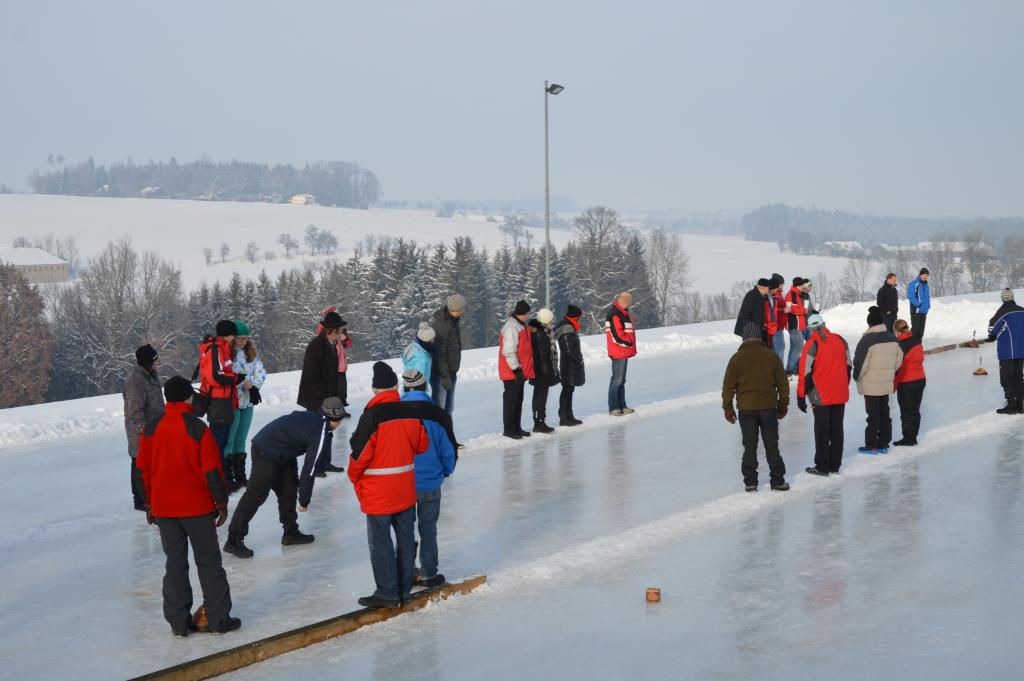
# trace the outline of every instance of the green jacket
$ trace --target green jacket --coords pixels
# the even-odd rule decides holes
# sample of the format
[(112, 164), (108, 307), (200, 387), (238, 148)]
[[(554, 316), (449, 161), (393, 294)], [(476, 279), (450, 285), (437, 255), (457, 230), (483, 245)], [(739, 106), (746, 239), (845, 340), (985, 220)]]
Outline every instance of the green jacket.
[(745, 340), (729, 361), (723, 382), (722, 393), (723, 408), (727, 413), (733, 411), (733, 398), (736, 398), (738, 411), (747, 411), (788, 409), (789, 397), (789, 382), (781, 361), (775, 352), (767, 348), (759, 338)]

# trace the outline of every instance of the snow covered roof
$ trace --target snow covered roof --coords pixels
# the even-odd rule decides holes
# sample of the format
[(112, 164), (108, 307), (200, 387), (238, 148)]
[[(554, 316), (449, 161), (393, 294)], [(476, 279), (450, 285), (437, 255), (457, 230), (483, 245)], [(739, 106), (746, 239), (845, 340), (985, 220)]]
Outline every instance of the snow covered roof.
[(838, 249), (856, 251), (864, 250), (863, 246), (858, 241), (828, 241), (823, 244), (834, 249)]
[(0, 261), (17, 266), (67, 264), (64, 260), (46, 252), (38, 248), (28, 248), (0, 247)]

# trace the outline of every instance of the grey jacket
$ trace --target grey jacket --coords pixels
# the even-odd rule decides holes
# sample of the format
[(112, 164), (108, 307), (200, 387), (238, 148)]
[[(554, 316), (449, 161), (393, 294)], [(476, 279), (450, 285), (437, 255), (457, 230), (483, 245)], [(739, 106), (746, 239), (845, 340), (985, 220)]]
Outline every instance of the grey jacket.
[(124, 411), (124, 419), (130, 458), (137, 458), (140, 436), (143, 428), (148, 421), (164, 413), (164, 399), (159, 379), (155, 371), (151, 372), (136, 364), (127, 377), (123, 388)]
[(894, 377), (902, 362), (903, 352), (896, 337), (882, 324), (871, 327), (865, 332), (858, 344), (854, 355), (853, 378), (857, 381), (858, 392), (865, 396), (888, 396), (894, 392)]
[(443, 378), (455, 378), (461, 366), (462, 340), (461, 335), (460, 320), (451, 316), (446, 306), (440, 309), (435, 313), (431, 325), (436, 334), (434, 342), (434, 360), (432, 366), (432, 376), (439, 376)]

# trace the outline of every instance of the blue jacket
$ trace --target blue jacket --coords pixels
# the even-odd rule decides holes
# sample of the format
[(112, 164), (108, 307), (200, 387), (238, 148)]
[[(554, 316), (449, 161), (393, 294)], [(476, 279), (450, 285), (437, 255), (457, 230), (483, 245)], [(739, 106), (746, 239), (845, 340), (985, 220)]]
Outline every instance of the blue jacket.
[(299, 481), (298, 503), (304, 507), (309, 507), (314, 481), (314, 471), (317, 460), (332, 447), (333, 433), (328, 427), (325, 419), (320, 413), (309, 411), (295, 411), (272, 421), (261, 429), (252, 439), (252, 448), (267, 458), (286, 463), (305, 455)]
[(431, 352), (426, 347), (425, 349), (419, 340), (415, 337), (404, 352), (402, 357), (404, 370), (414, 368), (420, 371), (428, 382), (430, 381), (433, 359)]
[[(431, 445), (428, 450), (416, 456), (415, 461), (415, 473), (417, 493), (429, 492), (439, 489), (442, 485), (445, 477), (453, 473), (457, 459), (455, 450), (445, 429), (441, 424), (430, 420), (422, 420)], [(402, 402), (433, 402), (432, 398), (421, 390), (414, 390), (402, 395)]]
[(913, 309), (912, 311), (921, 314), (927, 314), (930, 309), (930, 290), (927, 282), (921, 280), (919, 275), (908, 285), (907, 296), (909, 302)]
[(999, 318), (992, 327), (989, 335), (995, 338), (997, 343), (997, 352), (999, 361), (1024, 359), (1024, 311), (1019, 310), (1006, 313)]

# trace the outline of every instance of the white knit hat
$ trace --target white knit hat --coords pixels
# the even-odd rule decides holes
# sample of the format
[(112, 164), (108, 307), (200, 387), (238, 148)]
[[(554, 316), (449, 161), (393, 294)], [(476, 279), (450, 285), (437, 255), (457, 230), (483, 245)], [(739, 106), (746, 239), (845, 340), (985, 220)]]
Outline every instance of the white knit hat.
[(417, 332), (417, 338), (424, 342), (430, 343), (435, 339), (436, 335), (435, 331), (428, 322), (420, 322), (418, 331)]
[(546, 308), (541, 308), (537, 313), (537, 319), (540, 323), (544, 325), (548, 325), (552, 323), (554, 319), (554, 314), (551, 310)]
[(1008, 287), (1001, 290), (1001, 300), (1004, 302), (1009, 302), (1014, 300), (1014, 291)]

